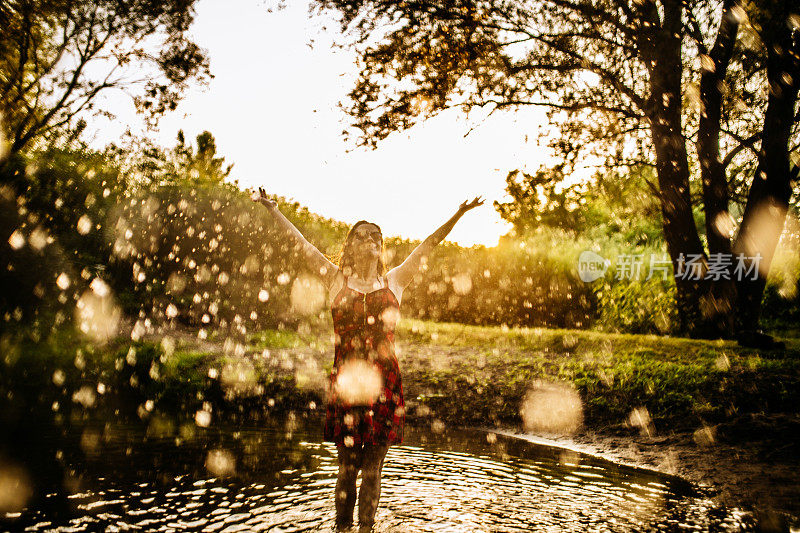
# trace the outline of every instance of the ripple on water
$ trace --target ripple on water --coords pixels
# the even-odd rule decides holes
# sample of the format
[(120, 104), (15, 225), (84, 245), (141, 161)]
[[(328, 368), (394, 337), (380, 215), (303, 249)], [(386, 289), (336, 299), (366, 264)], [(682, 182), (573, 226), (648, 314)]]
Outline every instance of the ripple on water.
[[(409, 428), (405, 446), (391, 446), (384, 467), (376, 530), (388, 532), (488, 532), (590, 530), (595, 531), (670, 531), (677, 528), (726, 531), (748, 530), (749, 516), (740, 511), (715, 507), (708, 498), (677, 479), (607, 463), (594, 458), (500, 436), (490, 445), (482, 433), (449, 431), (437, 435)], [(172, 436), (148, 437), (142, 428), (107, 425), (99, 445), (79, 464), (71, 465), (81, 486), (69, 497), (70, 513), (53, 514), (49, 506), (27, 510), (5, 523), (32, 531), (60, 529), (73, 531), (118, 530), (186, 530), (216, 532), (257, 531), (290, 532), (332, 530), (334, 513), (333, 496), (337, 472), (336, 447), (316, 440), (319, 430), (314, 423), (287, 435), (280, 423), (270, 427), (228, 430), (216, 428), (199, 429), (193, 439), (177, 442)], [(208, 450), (219, 450), (227, 466), (210, 475), (207, 463)]]

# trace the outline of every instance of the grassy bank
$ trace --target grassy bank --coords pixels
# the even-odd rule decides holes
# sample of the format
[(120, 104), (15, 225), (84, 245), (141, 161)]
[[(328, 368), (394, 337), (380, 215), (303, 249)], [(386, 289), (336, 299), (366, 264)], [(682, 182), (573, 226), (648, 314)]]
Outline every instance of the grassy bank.
[[(520, 407), (527, 393), (538, 384), (558, 382), (579, 393), (585, 426), (592, 428), (628, 423), (633, 412), (648, 414), (657, 433), (671, 429), (691, 429), (733, 419), (742, 415), (795, 413), (800, 397), (800, 339), (788, 339), (786, 351), (772, 352), (744, 349), (731, 342), (551, 329), (503, 328), (402, 320), (397, 333), (397, 346), (410, 418), (437, 420), (449, 425), (494, 425), (517, 428), (521, 423)], [(6, 339), (2, 386), (11, 408), (4, 417), (8, 423), (33, 411), (65, 418), (95, 413), (123, 417), (197, 415), (200, 424), (222, 418), (260, 417), (290, 410), (320, 411), (324, 401), (326, 376), (332, 363), (333, 344), (329, 332), (321, 334), (266, 330), (237, 341), (216, 333), (201, 341), (189, 332), (169, 331), (134, 343), (121, 339), (98, 348), (66, 335), (38, 345), (10, 345)]]
[(480, 327), (407, 321), (400, 335), (407, 388), (410, 397), (422, 394), (429, 408), (443, 418), (456, 423), (518, 425), (520, 421), (520, 405), (525, 395), (537, 381), (557, 381), (571, 385), (579, 394), (583, 405), (585, 425), (592, 427), (627, 423), (633, 410), (645, 408), (656, 429), (688, 429), (752, 413), (793, 413), (800, 398), (800, 341), (789, 339), (785, 352), (763, 352), (742, 348), (729, 341), (711, 341), (643, 335), (614, 334), (575, 330)]

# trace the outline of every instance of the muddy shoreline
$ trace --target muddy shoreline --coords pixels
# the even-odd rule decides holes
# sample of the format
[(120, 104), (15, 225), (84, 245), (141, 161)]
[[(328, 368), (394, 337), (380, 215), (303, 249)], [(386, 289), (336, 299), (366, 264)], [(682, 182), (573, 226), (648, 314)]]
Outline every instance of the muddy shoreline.
[(693, 432), (673, 432), (648, 436), (639, 434), (624, 426), (612, 426), (595, 429), (585, 429), (571, 436), (555, 435), (537, 436), (511, 430), (502, 433), (541, 444), (560, 446), (626, 465), (655, 470), (680, 477), (705, 488), (715, 503), (723, 506), (739, 508), (753, 513), (760, 524), (760, 531), (789, 531), (800, 526), (800, 484), (797, 479), (800, 468), (800, 416), (773, 416), (754, 415), (711, 428), (703, 436)]

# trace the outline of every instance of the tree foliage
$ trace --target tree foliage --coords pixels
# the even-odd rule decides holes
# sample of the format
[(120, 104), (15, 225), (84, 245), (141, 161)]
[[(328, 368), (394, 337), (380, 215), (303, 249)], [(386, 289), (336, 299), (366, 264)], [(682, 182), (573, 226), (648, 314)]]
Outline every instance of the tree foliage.
[(570, 185), (566, 184), (562, 165), (551, 168), (542, 167), (532, 174), (519, 170), (510, 171), (506, 179), (506, 192), (511, 199), (506, 202), (495, 202), (495, 206), (502, 218), (512, 223), (515, 235), (524, 236), (543, 226), (568, 231), (575, 235), (592, 235), (603, 238), (615, 233), (621, 234), (624, 240), (634, 245), (650, 242), (662, 242), (660, 215), (658, 204), (652, 193), (653, 170), (650, 166), (635, 167), (623, 172), (599, 172), (587, 180)]
[[(481, 108), (492, 111), (530, 106), (543, 106), (561, 135), (553, 135), (553, 129), (541, 132), (552, 149), (569, 161), (593, 151), (609, 157), (603, 164), (654, 163), (651, 123), (660, 107), (683, 113), (685, 140), (696, 138), (701, 109), (700, 86), (702, 74), (716, 71), (715, 42), (724, 22), (734, 26), (735, 49), (717, 45), (735, 58), (725, 79), (718, 84), (724, 100), (723, 112), (726, 154), (731, 161), (744, 150), (756, 150), (766, 102), (766, 35), (779, 24), (798, 27), (800, 19), (789, 7), (777, 8), (781, 2), (748, 3), (746, 11), (739, 2), (712, 0), (698, 2), (605, 0), (548, 0), (540, 2), (479, 0), (392, 2), (318, 0), (319, 10), (336, 12), (359, 58), (360, 75), (344, 106), (359, 136), (356, 142), (372, 146), (394, 132), (402, 130), (445, 110), (456, 108), (468, 112)], [(677, 74), (676, 93), (664, 93), (663, 74)], [(678, 56), (663, 57), (663, 44), (677, 45)]]
[(70, 127), (83, 127), (80, 116), (87, 113), (108, 114), (97, 96), (112, 89), (122, 90), (132, 97), (137, 108), (151, 122), (175, 107), (191, 79), (206, 80), (210, 75), (206, 53), (189, 39), (188, 30), (193, 18), (193, 0), (168, 0), (161, 2), (134, 0), (67, 1), (63, 0), (13, 0), (0, 4), (0, 106), (2, 128), (10, 153), (16, 153), (41, 136), (52, 136)]
[(127, 173), (138, 186), (145, 188), (160, 184), (173, 184), (211, 187), (223, 184), (224, 180), (229, 177), (233, 168), (233, 164), (225, 164), (225, 157), (220, 156), (217, 151), (216, 140), (211, 132), (204, 131), (196, 136), (195, 145), (187, 144), (183, 130), (178, 131), (175, 147), (167, 148), (157, 145), (150, 139), (131, 135), (127, 135), (117, 143), (108, 146), (108, 152), (119, 166), (125, 169)]

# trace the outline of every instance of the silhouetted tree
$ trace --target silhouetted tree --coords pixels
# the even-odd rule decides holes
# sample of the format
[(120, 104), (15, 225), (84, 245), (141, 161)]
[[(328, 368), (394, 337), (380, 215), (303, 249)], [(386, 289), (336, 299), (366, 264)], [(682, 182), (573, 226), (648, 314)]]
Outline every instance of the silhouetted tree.
[(188, 38), (187, 31), (193, 19), (193, 0), (104, 0), (82, 1), (47, 0), (12, 0), (0, 4), (0, 118), (8, 152), (12, 155), (27, 147), (37, 137), (49, 135), (69, 127), (82, 127), (81, 115), (87, 113), (107, 113), (99, 104), (98, 95), (110, 89), (122, 90), (131, 95), (139, 111), (153, 122), (166, 111), (174, 109), (189, 81), (194, 78), (204, 80), (210, 75), (204, 51)]
[[(589, 152), (603, 157), (608, 166), (651, 165), (657, 170), (653, 189), (660, 203), (664, 237), (677, 272), (683, 256), (697, 255), (704, 270), (711, 254), (738, 252), (763, 256), (757, 282), (741, 284), (677, 278), (677, 297), (684, 329), (698, 335), (726, 335), (757, 328), (759, 299), (791, 196), (790, 140), (797, 141), (796, 101), (800, 79), (800, 19), (796, 2), (765, 0), (746, 4), (735, 0), (543, 0), (534, 2), (482, 0), (383, 2), (363, 0), (317, 0), (318, 9), (336, 11), (359, 56), (361, 73), (344, 106), (352, 118), (359, 143), (371, 146), (393, 133), (449, 108), (499, 110), (542, 105), (562, 135), (549, 137), (549, 145), (564, 160), (564, 175)], [(695, 174), (700, 174), (708, 238), (707, 251), (695, 225), (690, 184)], [(736, 202), (746, 200), (748, 206), (734, 242), (735, 214)], [(740, 175), (728, 175), (728, 168), (737, 168)]]

